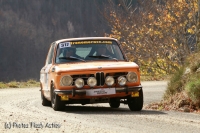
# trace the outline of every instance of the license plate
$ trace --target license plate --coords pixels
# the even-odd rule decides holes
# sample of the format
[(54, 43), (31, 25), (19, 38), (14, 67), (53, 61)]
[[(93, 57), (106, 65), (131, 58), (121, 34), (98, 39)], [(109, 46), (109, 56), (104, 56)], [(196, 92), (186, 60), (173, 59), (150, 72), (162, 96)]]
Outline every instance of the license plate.
[(116, 92), (115, 88), (102, 88), (98, 89), (94, 89), (86, 90), (86, 95), (89, 96), (94, 96), (107, 95), (116, 94)]

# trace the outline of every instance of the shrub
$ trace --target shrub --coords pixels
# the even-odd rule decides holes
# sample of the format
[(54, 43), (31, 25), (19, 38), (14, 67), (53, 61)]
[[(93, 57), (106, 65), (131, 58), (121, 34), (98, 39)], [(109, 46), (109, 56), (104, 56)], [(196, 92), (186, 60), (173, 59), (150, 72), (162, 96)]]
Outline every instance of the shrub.
[(19, 88), (19, 82), (13, 81), (11, 82), (10, 82), (7, 84), (9, 88)]
[(37, 84), (38, 82), (32, 79), (31, 79), (26, 82), (29, 84)]
[(200, 68), (200, 57), (199, 59), (200, 53), (196, 53), (194, 54), (193, 54), (189, 57), (188, 58), (186, 61), (192, 72), (195, 73), (198, 68)]
[(5, 88), (8, 87), (4, 84), (6, 83), (0, 82), (0, 88)]
[(192, 78), (191, 79), (186, 85), (185, 89), (192, 101), (198, 104), (200, 108), (200, 79), (199, 81), (200, 75), (197, 75)]
[(169, 83), (168, 84), (167, 88), (164, 95), (164, 99), (166, 99), (178, 92), (182, 91), (184, 86), (184, 83), (182, 81), (182, 77), (184, 70), (184, 68), (180, 68), (171, 78)]

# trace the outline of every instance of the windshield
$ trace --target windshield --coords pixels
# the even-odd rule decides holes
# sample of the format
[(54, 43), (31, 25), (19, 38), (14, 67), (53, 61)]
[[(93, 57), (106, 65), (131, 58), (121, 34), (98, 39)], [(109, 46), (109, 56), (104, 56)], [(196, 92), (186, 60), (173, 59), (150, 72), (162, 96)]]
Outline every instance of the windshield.
[(125, 60), (117, 43), (118, 42), (112, 41), (97, 41), (91, 40), (93, 41), (79, 41), (65, 42), (59, 43), (57, 47), (56, 58), (56, 63), (74, 62), (78, 62), (82, 61), (86, 62), (91, 61), (109, 60), (117, 61), (121, 60)]

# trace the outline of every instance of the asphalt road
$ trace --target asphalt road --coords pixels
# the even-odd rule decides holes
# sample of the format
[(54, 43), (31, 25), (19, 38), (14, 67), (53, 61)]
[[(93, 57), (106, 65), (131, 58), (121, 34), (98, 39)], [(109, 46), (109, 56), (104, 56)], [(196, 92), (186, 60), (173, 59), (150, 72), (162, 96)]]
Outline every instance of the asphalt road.
[[(143, 110), (139, 112), (134, 112), (130, 111), (127, 105), (121, 104), (120, 108), (116, 109), (110, 108), (108, 104), (104, 104), (78, 105), (71, 105), (66, 107), (65, 111), (59, 112), (60, 111), (55, 111), (50, 107), (45, 107), (41, 105), (41, 101), (39, 88), (25, 88), (21, 89), (0, 89), (0, 133), (14, 132), (25, 133), (31, 132), (35, 133), (40, 132), (50, 132), (54, 133), (57, 132), (64, 133), (62, 132), (71, 133), (129, 133), (157, 133), (200, 133), (200, 115), (192, 113), (186, 113), (167, 111), (166, 112), (162, 111)], [(166, 88), (167, 82), (161, 81), (150, 81), (148, 82), (142, 82), (144, 94), (144, 103), (145, 105), (152, 102), (160, 101), (164, 92)]]

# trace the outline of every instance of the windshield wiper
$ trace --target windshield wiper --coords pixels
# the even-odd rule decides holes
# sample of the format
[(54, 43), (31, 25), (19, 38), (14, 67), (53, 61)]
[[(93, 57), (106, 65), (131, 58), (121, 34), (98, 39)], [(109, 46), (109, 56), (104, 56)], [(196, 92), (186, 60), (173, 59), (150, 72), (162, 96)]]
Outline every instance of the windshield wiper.
[(67, 57), (59, 57), (59, 59), (74, 60), (80, 60), (84, 62), (87, 62), (83, 59), (71, 56)]
[(110, 58), (116, 60), (117, 61), (119, 60), (108, 55), (98, 55), (94, 56), (92, 55), (88, 57), (97, 58)]

